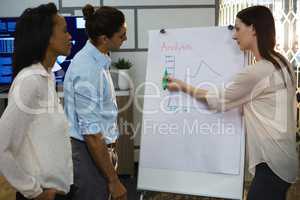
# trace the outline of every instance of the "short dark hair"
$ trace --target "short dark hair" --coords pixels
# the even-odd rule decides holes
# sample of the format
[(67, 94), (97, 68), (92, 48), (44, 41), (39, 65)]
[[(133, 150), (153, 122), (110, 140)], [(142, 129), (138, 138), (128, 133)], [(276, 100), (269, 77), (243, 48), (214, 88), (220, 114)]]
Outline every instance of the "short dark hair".
[(57, 13), (57, 9), (55, 3), (49, 3), (47, 4), (43, 4), (37, 7), (33, 8), (27, 8), (21, 15), (17, 22), (16, 27), (15, 38), (14, 42), (13, 65), (13, 78), (24, 68), (42, 61), (44, 60), (48, 45), (49, 45), (50, 38), (53, 32), (54, 22), (54, 17)]
[[(276, 69), (280, 70), (283, 76), (284, 80), (286, 84), (281, 65), (278, 62), (278, 60), (283, 63), (287, 70), (294, 85), (295, 81), (287, 60), (284, 57), (284, 56), (274, 50), (276, 43), (276, 35), (274, 18), (270, 9), (264, 6), (253, 6), (242, 10), (238, 12), (237, 16), (242, 22), (248, 26), (252, 25), (256, 32), (257, 41), (258, 45), (258, 49), (261, 56), (265, 59), (273, 63)], [(274, 59), (276, 58), (279, 60)]]
[(88, 4), (82, 9), (84, 17), (86, 21), (85, 25), (86, 27), (86, 31), (89, 38), (95, 43), (96, 43), (98, 37), (102, 35), (104, 35), (110, 38), (115, 34), (113, 33), (119, 32), (121, 28), (125, 22), (125, 18), (123, 13), (119, 10), (115, 8), (107, 6), (103, 6), (96, 9), (92, 6), (92, 5)]

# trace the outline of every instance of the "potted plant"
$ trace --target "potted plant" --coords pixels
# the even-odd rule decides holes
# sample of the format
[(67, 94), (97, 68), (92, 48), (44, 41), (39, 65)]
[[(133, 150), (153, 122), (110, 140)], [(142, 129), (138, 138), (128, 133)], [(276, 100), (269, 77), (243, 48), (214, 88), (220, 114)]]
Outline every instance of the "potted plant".
[(132, 66), (132, 63), (130, 61), (123, 58), (119, 58), (117, 62), (115, 62), (112, 64), (114, 68), (116, 68), (118, 71), (117, 81), (118, 87), (121, 90), (128, 90), (130, 87), (130, 81), (129, 70)]

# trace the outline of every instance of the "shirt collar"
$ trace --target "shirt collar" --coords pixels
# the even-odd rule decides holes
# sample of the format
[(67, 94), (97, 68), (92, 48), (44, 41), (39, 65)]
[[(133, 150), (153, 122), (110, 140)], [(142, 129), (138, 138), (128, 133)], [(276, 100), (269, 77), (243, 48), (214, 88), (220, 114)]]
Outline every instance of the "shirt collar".
[(88, 40), (86, 44), (86, 47), (87, 49), (91, 54), (97, 63), (99, 63), (100, 66), (107, 70), (107, 68), (108, 70), (111, 64), (111, 59), (108, 55), (104, 54), (101, 52)]
[(36, 64), (31, 65), (33, 66), (31, 67), (35, 70), (34, 73), (37, 74), (38, 74), (45, 77), (51, 77), (52, 79), (52, 74), (48, 72), (40, 62)]

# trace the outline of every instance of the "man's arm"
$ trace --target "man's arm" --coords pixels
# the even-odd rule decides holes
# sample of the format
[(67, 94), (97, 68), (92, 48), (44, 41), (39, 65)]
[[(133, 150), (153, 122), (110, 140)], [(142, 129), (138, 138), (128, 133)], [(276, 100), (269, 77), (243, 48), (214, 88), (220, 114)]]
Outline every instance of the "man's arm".
[(111, 182), (117, 179), (118, 179), (117, 172), (115, 171), (109, 156), (108, 150), (107, 148), (103, 137), (102, 134), (95, 134), (91, 135), (84, 135), (84, 138), (87, 145), (90, 153), (92, 157), (95, 162), (97, 167), (103, 174), (108, 181)]
[(114, 199), (119, 198), (126, 199), (126, 190), (125, 188), (120, 181), (112, 163), (103, 137), (102, 134), (98, 133), (100, 134), (86, 135), (84, 137), (85, 141), (87, 145), (92, 158), (96, 164), (96, 166), (103, 174), (107, 180), (108, 182), (109, 191), (111, 192), (112, 196)]

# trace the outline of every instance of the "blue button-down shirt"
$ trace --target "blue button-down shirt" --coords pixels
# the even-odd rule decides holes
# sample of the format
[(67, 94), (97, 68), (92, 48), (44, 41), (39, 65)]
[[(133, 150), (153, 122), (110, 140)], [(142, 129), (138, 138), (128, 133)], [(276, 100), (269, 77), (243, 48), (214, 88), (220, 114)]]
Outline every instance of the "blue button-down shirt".
[(64, 83), (64, 101), (65, 111), (70, 124), (70, 132), (71, 136), (84, 142), (84, 135), (101, 133), (104, 137), (107, 144), (113, 143), (118, 138), (117, 119), (118, 110), (114, 90), (109, 72), (109, 68), (111, 64), (111, 59), (106, 55), (101, 53), (94, 45), (87, 41), (86, 45), (76, 54), (69, 67), (66, 73)]

